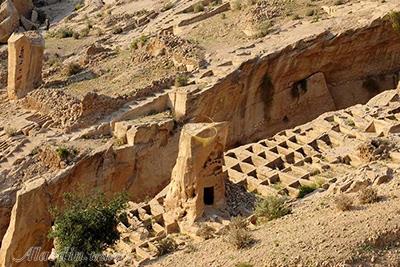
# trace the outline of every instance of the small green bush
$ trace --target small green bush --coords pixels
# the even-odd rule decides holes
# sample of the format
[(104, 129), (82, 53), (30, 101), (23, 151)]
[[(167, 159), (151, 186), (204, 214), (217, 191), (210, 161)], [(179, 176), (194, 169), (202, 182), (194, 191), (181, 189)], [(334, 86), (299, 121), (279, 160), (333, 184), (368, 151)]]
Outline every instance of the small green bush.
[(79, 3), (74, 6), (75, 11), (77, 11), (84, 7), (84, 4), (83, 3)]
[(187, 85), (188, 83), (188, 77), (186, 75), (180, 74), (181, 75), (177, 75), (175, 79), (175, 86), (178, 87), (182, 87)]
[[(73, 193), (66, 193), (64, 196), (64, 208), (52, 208), (51, 213), (54, 218), (54, 226), (48, 237), (56, 239), (57, 245), (56, 251), (58, 255), (57, 264), (64, 266), (98, 266), (99, 263), (91, 261), (90, 258), (95, 254), (100, 254), (104, 249), (113, 244), (119, 239), (120, 234), (116, 228), (119, 222), (118, 213), (126, 207), (127, 197), (124, 193), (116, 196), (109, 201), (107, 201), (103, 193), (93, 193), (88, 195)], [(72, 251), (78, 253), (83, 256), (81, 260), (67, 255)]]
[(138, 38), (133, 40), (130, 45), (131, 50), (135, 50), (139, 48), (140, 47), (142, 47), (148, 42), (149, 38), (148, 36), (144, 35), (142, 35), (142, 36)]
[(300, 186), (298, 196), (298, 198), (302, 198), (311, 193), (317, 189), (317, 185), (313, 184), (314, 185), (304, 185)]
[(270, 195), (263, 199), (259, 199), (256, 204), (255, 211), (256, 216), (260, 218), (264, 218), (269, 221), (270, 220), (276, 219), (284, 216), (291, 213), (291, 208), (287, 205), (286, 198), (282, 197), (274, 196)]
[(68, 149), (65, 147), (58, 147), (56, 150), (57, 155), (63, 160), (67, 159), (70, 153)]
[(193, 9), (194, 13), (198, 13), (204, 11), (204, 5), (202, 3), (198, 3), (194, 5)]
[(393, 29), (398, 32), (400, 33), (400, 12), (393, 11), (389, 13), (389, 17), (392, 23)]
[(73, 30), (72, 30), (68, 28), (65, 27), (60, 29), (56, 32), (55, 37), (60, 38), (68, 38), (73, 37), (73, 32), (74, 34)]
[(269, 21), (262, 21), (257, 27), (257, 33), (256, 37), (259, 38), (261, 38), (265, 36), (269, 33), (272, 26), (272, 23)]
[(177, 248), (178, 246), (174, 239), (170, 238), (171, 237), (166, 237), (158, 242), (156, 245), (158, 251), (158, 255), (160, 256), (168, 254), (174, 252)]

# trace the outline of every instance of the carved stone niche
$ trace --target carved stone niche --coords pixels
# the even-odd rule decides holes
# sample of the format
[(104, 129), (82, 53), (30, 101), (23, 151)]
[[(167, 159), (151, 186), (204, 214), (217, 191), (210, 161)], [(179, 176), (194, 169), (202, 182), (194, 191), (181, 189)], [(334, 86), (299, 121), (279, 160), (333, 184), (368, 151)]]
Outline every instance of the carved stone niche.
[(228, 130), (228, 124), (224, 122), (220, 123), (197, 123), (187, 124), (183, 127), (180, 138), (178, 158), (175, 166), (172, 172), (172, 176), (165, 202), (166, 210), (165, 219), (168, 232), (168, 225), (191, 225), (198, 219), (203, 216), (205, 209), (223, 209), (225, 205), (225, 179), (227, 179), (227, 173), (223, 171), (223, 158)]

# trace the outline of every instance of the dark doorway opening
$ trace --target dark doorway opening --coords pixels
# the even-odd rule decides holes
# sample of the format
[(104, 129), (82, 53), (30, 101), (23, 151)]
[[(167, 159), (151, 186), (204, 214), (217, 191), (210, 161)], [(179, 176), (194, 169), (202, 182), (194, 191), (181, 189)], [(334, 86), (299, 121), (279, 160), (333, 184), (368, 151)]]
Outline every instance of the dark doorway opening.
[(213, 205), (214, 203), (214, 187), (207, 187), (205, 188), (204, 189), (204, 204), (207, 205)]

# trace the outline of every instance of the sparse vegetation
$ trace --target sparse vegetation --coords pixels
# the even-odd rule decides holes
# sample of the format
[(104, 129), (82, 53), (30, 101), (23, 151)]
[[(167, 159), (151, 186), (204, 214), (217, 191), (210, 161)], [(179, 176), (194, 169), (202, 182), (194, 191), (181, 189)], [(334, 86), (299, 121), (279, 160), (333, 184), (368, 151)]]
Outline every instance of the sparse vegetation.
[(301, 185), (299, 189), (298, 198), (302, 198), (309, 194), (313, 192), (317, 189), (317, 185), (315, 184), (311, 184), (313, 185)]
[(6, 129), (5, 127), (5, 132), (7, 136), (12, 137), (18, 135), (18, 130), (16, 128), (12, 127), (7, 127)]
[(232, 0), (231, 3), (231, 9), (234, 10), (241, 10), (242, 8), (242, 4), (240, 0)]
[(400, 33), (400, 12), (393, 11), (389, 13), (389, 17), (392, 23), (392, 26), (394, 30)]
[(235, 217), (232, 221), (230, 225), (228, 227), (226, 236), (225, 240), (237, 249), (242, 249), (248, 247), (253, 244), (255, 240), (248, 229), (247, 230), (246, 224), (243, 218), (241, 217)]
[(156, 246), (158, 251), (158, 255), (160, 256), (168, 254), (175, 251), (176, 250), (178, 246), (174, 239), (170, 238), (172, 237), (167, 237), (161, 240), (160, 240)]
[(175, 81), (175, 86), (178, 87), (182, 87), (187, 85), (188, 83), (188, 78), (187, 76), (183, 74), (180, 74), (176, 76)]
[(198, 3), (193, 6), (193, 11), (194, 13), (198, 13), (204, 11), (204, 5), (202, 3)]
[(73, 37), (74, 31), (67, 27), (62, 27), (56, 31), (48, 32), (47, 36), (51, 38), (68, 38)]
[(161, 11), (164, 12), (169, 10), (173, 8), (174, 6), (173, 2), (169, 2), (167, 3), (162, 7)]
[(123, 30), (122, 28), (117, 26), (118, 27), (114, 27), (112, 31), (113, 34), (120, 34), (124, 31)]
[(292, 211), (291, 210), (287, 203), (286, 198), (282, 197), (274, 196), (268, 196), (268, 197), (261, 199), (260, 198), (256, 204), (255, 211), (256, 216), (259, 218), (265, 219), (269, 221), (270, 220), (276, 219), (284, 216), (290, 213)]
[(131, 50), (135, 50), (139, 48), (140, 47), (142, 47), (148, 42), (149, 38), (148, 36), (144, 35), (142, 35), (142, 36), (138, 38), (133, 40), (130, 45)]
[(257, 27), (257, 31), (258, 31), (256, 36), (257, 38), (261, 38), (267, 35), (270, 31), (272, 24), (270, 21), (262, 21)]
[(208, 239), (212, 238), (214, 235), (215, 230), (211, 227), (203, 223), (197, 232), (197, 235), (207, 240)]
[[(58, 253), (57, 264), (64, 266), (97, 266), (98, 263), (90, 260), (91, 256), (95, 254), (100, 254), (108, 246), (112, 245), (119, 239), (120, 234), (116, 228), (119, 222), (118, 213), (126, 207), (127, 200), (127, 196), (123, 194), (118, 195), (108, 201), (103, 193), (92, 193), (87, 196), (82, 193), (66, 193), (64, 196), (64, 208), (55, 207), (51, 211), (54, 218), (54, 226), (48, 236), (57, 240), (57, 255)], [(67, 256), (72, 251), (79, 253), (83, 256), (82, 259)]]
[(361, 191), (358, 196), (359, 202), (362, 204), (369, 204), (374, 203), (379, 201), (379, 198), (378, 193), (376, 189), (371, 187), (368, 187), (362, 190)]
[(84, 4), (83, 3), (79, 3), (74, 6), (75, 11), (77, 11), (84, 7)]
[(66, 65), (64, 71), (65, 75), (70, 76), (74, 75), (82, 71), (82, 66), (81, 68), (80, 64), (76, 63), (70, 63)]
[(61, 146), (56, 148), (56, 152), (59, 157), (62, 161), (69, 161), (77, 155), (77, 151), (75, 149), (66, 147), (65, 146)]
[(352, 209), (353, 207), (353, 200), (350, 196), (343, 194), (341, 194), (334, 198), (334, 203), (337, 209), (341, 211), (347, 211)]

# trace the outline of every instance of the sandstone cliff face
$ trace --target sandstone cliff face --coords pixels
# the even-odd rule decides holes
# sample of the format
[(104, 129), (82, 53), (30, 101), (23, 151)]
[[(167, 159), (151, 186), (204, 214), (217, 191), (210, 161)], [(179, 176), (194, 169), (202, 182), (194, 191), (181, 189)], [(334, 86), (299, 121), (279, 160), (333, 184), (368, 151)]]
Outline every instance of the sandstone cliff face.
[[(149, 144), (145, 144), (132, 147), (123, 147), (115, 149), (111, 147), (99, 148), (98, 152), (94, 152), (52, 179), (38, 179), (26, 184), (17, 194), (15, 204), (12, 211), (9, 226), (3, 239), (0, 251), (0, 266), (47, 266), (47, 262), (33, 261), (27, 261), (17, 262), (12, 259), (21, 257), (33, 246), (40, 247), (42, 252), (49, 251), (53, 243), (46, 237), (52, 223), (49, 212), (49, 208), (55, 205), (62, 205), (62, 199), (64, 192), (74, 191), (82, 186), (87, 189), (96, 188), (110, 195), (119, 192), (126, 191), (133, 201), (141, 201), (147, 196), (154, 196), (168, 184), (172, 169), (176, 161), (179, 133), (169, 133), (168, 138)], [(9, 206), (5, 211), (1, 210), (2, 214), (9, 215)]]
[[(365, 102), (383, 88), (387, 89), (395, 87), (400, 64), (400, 37), (387, 21), (378, 20), (357, 31), (350, 30), (337, 35), (328, 32), (324, 32), (306, 41), (300, 41), (281, 50), (252, 59), (244, 63), (234, 72), (210, 87), (190, 93), (182, 87), (175, 95), (173, 107), (175, 114), (186, 119), (200, 120), (209, 117), (216, 121), (229, 121), (230, 126), (227, 145), (231, 146), (239, 142), (249, 142), (312, 119), (324, 112), (348, 106), (360, 102)], [(11, 216), (11, 220), (0, 251), (0, 266), (41, 266), (40, 263), (12, 263), (13, 257), (21, 257), (32, 245), (38, 245), (48, 250), (47, 230), (52, 226), (47, 209), (52, 204), (60, 203), (63, 192), (75, 190), (81, 182), (90, 187), (98, 187), (108, 193), (126, 190), (131, 194), (133, 201), (141, 201), (147, 194), (154, 195), (168, 184), (178, 151), (178, 134), (176, 130), (168, 135), (167, 142), (138, 144), (133, 147), (123, 147), (116, 149), (105, 149), (93, 154), (62, 174), (48, 181), (40, 180), (27, 184), (25, 188), (19, 192)], [(28, 205), (32, 210), (24, 210)], [(4, 215), (10, 211), (5, 209)]]
[[(326, 111), (343, 108), (358, 103), (365, 103), (373, 96), (385, 88), (395, 88), (398, 80), (398, 73), (400, 69), (400, 34), (394, 31), (391, 24), (383, 19), (379, 19), (359, 30), (351, 30), (338, 34), (327, 31), (307, 40), (302, 40), (279, 51), (249, 60), (241, 65), (238, 69), (211, 87), (203, 90), (187, 97), (182, 106), (176, 106), (175, 110), (186, 118), (200, 118), (209, 117), (216, 121), (231, 121), (228, 140), (228, 146), (242, 142), (246, 142), (268, 136), (280, 130), (300, 124), (315, 118)], [(317, 83), (307, 80), (316, 73), (324, 74), (326, 85), (321, 77)]]

